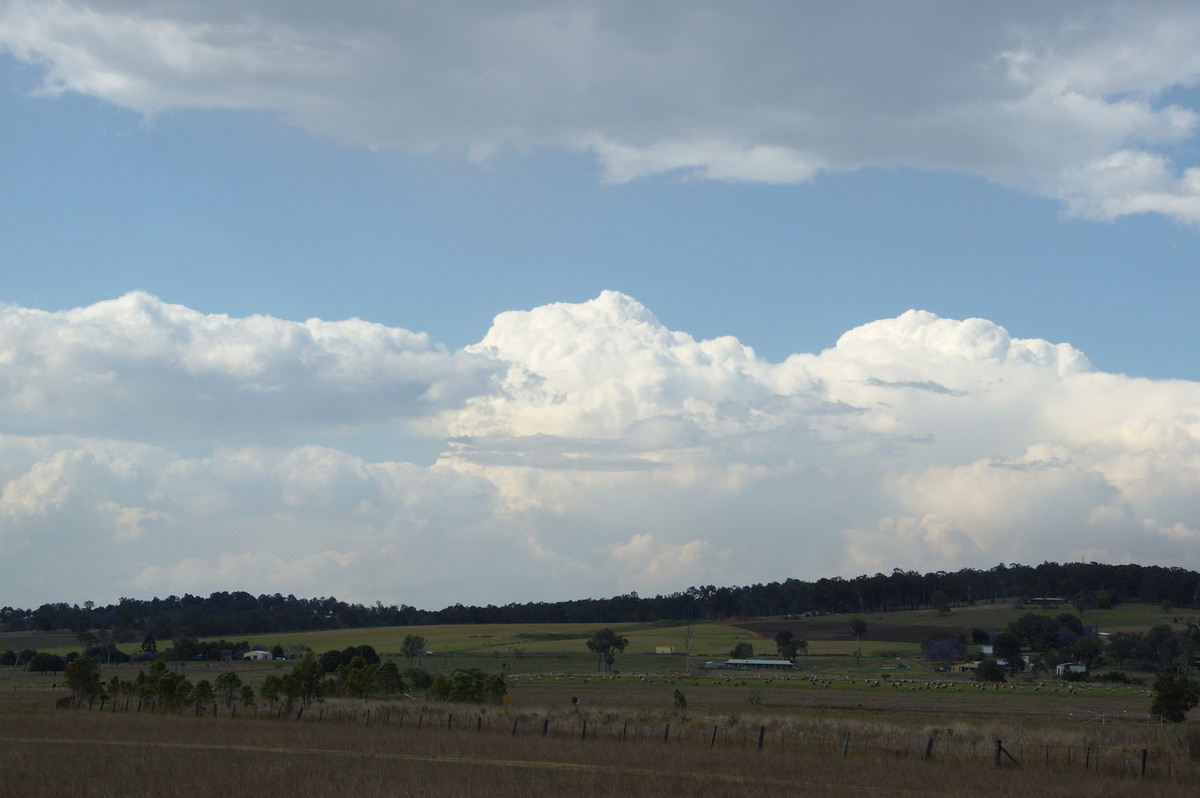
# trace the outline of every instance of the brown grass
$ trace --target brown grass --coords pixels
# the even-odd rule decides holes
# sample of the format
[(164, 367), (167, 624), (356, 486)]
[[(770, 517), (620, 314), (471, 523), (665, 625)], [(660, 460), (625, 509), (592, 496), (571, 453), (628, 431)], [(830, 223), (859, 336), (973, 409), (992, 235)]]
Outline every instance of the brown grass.
[[(931, 728), (827, 713), (748, 712), (688, 716), (636, 706), (577, 709), (525, 705), (489, 709), (411, 702), (403, 705), (334, 701), (310, 709), (301, 721), (262, 711), (258, 719), (109, 711), (30, 709), (48, 696), (36, 692), (37, 699), (0, 696), (0, 794), (19, 796), (177, 796), (251, 794), (388, 796), (414, 794), (437, 796), (701, 796), (753, 795), (1018, 796), (1136, 795), (1151, 798), (1191, 796), (1199, 772), (1189, 758), (1187, 729), (1112, 726), (1028, 729), (1019, 723), (956, 719)], [(1000, 739), (1022, 766), (993, 767), (994, 739)], [(1149, 778), (1139, 779), (1141, 748), (1150, 750)], [(922, 758), (928, 737), (936, 738), (932, 760)], [(841, 756), (849, 732), (848, 756)]]
[[(1200, 725), (1149, 727), (1129, 724), (1149, 709), (1145, 688), (1022, 682), (994, 689), (930, 673), (917, 679), (895, 674), (741, 673), (697, 670), (690, 674), (513, 673), (510, 706), (484, 708), (402, 699), (366, 702), (336, 698), (310, 708), (301, 720), (272, 711), (202, 716), (130, 711), (55, 710), (53, 701), (65, 693), (62, 674), (0, 673), (0, 796), (178, 796), (246, 794), (304, 795), (559, 796), (725, 795), (1068, 796), (1101, 794), (1172, 798), (1193, 794), (1200, 768)], [(254, 686), (268, 673), (284, 673), (285, 662), (252, 666), (211, 663), (182, 668), (194, 682), (232, 668)], [(1021, 765), (992, 766), (997, 738)], [(106, 667), (103, 675), (132, 679), (138, 666)], [(688, 698), (684, 714), (673, 703), (675, 689)], [(1139, 778), (1142, 750), (1148, 753), (1148, 778)], [(935, 738), (931, 760), (923, 760), (929, 737)]]

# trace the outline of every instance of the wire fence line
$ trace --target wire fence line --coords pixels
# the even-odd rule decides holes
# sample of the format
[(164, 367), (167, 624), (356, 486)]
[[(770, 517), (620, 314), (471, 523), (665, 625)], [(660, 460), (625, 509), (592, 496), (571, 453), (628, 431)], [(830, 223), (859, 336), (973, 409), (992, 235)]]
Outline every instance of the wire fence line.
[(77, 702), (68, 697), (57, 699), (57, 708), (106, 712), (169, 712), (188, 715), (336, 725), (349, 724), (432, 733), (481, 733), (665, 744), (727, 749), (790, 751), (800, 755), (850, 758), (871, 757), (978, 761), (982, 766), (1094, 772), (1108, 775), (1193, 782), (1200, 777), (1200, 751), (1179, 752), (1131, 745), (1088, 746), (957, 738), (934, 735), (864, 735), (830, 729), (818, 733), (802, 728), (731, 723), (708, 723), (682, 717), (669, 720), (608, 716), (598, 719), (582, 713), (514, 713), (507, 711), (456, 711), (453, 707), (386, 705), (364, 708), (329, 705), (248, 707), (224, 706), (218, 702), (165, 707), (155, 702), (126, 697), (111, 701)]

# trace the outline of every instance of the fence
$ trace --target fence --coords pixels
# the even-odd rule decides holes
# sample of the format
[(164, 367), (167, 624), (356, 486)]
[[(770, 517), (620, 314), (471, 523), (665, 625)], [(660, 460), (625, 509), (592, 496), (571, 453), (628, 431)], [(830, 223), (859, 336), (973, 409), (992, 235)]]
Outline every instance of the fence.
[[(363, 725), (431, 733), (479, 733), (640, 742), (728, 749), (777, 749), (802, 755), (836, 757), (887, 757), (978, 761), (981, 766), (1094, 772), (1108, 775), (1191, 782), (1200, 777), (1200, 750), (1179, 757), (1163, 750), (1129, 746), (1077, 746), (992, 740), (966, 740), (924, 735), (856, 736), (853, 732), (829, 731), (818, 733), (803, 728), (755, 726), (741, 723), (717, 723), (683, 719), (671, 721), (624, 719), (609, 715), (599, 719), (580, 713), (544, 715), (497, 712), (458, 712), (428, 707), (380, 706), (373, 708), (352, 708), (319, 704), (289, 709), (282, 703), (270, 708), (242, 708), (205, 703), (171, 707), (172, 712), (202, 716), (249, 717), (268, 721)], [(130, 697), (84, 705), (66, 699), (57, 699), (57, 707), (116, 712), (162, 711), (162, 707)]]

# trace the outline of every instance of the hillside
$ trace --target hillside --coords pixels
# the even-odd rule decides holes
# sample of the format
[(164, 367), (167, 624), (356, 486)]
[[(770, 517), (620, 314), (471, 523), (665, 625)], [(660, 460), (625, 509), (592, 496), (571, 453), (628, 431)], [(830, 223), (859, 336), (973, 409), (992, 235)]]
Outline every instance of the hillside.
[(965, 568), (955, 572), (916, 573), (898, 570), (846, 579), (835, 577), (809, 582), (797, 579), (738, 587), (694, 586), (675, 593), (645, 597), (632, 593), (611, 597), (477, 607), (458, 604), (435, 611), (379, 602), (368, 606), (326, 597), (305, 599), (277, 594), (255, 596), (246, 592), (217, 592), (205, 597), (188, 594), (148, 600), (125, 598), (111, 605), (52, 603), (32, 609), (0, 607), (0, 631), (111, 630), (118, 643), (149, 635), (158, 638), (229, 636), (387, 626), (510, 624), (597, 624), (720, 621), (736, 616), (760, 617), (854, 614), (888, 617), (899, 611), (926, 610), (938, 605), (966, 612), (1005, 603), (1012, 597), (1064, 597), (1078, 614), (1135, 603), (1172, 607), (1196, 607), (1200, 602), (1200, 573), (1177, 568), (1089, 563), (1043, 563), (1037, 566), (1001, 565), (985, 570)]

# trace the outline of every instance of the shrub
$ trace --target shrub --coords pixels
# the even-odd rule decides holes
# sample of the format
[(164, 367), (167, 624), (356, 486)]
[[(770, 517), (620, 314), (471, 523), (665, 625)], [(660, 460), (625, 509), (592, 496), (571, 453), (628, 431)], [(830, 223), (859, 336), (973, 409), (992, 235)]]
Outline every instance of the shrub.
[(983, 682), (1006, 682), (1006, 677), (1004, 668), (994, 659), (989, 658), (982, 661), (976, 670), (975, 675), (975, 680)]
[(502, 675), (497, 673), (486, 674), (476, 669), (457, 669), (448, 678), (441, 675), (435, 677), (427, 693), (431, 698), (461, 702), (499, 702), (507, 692), (507, 685)]
[(66, 660), (63, 657), (45, 652), (38, 652), (29, 661), (28, 671), (44, 673), (63, 671), (67, 664)]
[(412, 683), (417, 690), (428, 690), (432, 687), (434, 680), (432, 676), (422, 669), (413, 667), (404, 671), (403, 678)]
[(1185, 676), (1168, 672), (1159, 674), (1156, 678), (1153, 690), (1154, 694), (1150, 712), (1159, 715), (1167, 722), (1180, 723), (1184, 721), (1189, 710), (1200, 704), (1200, 686)]

